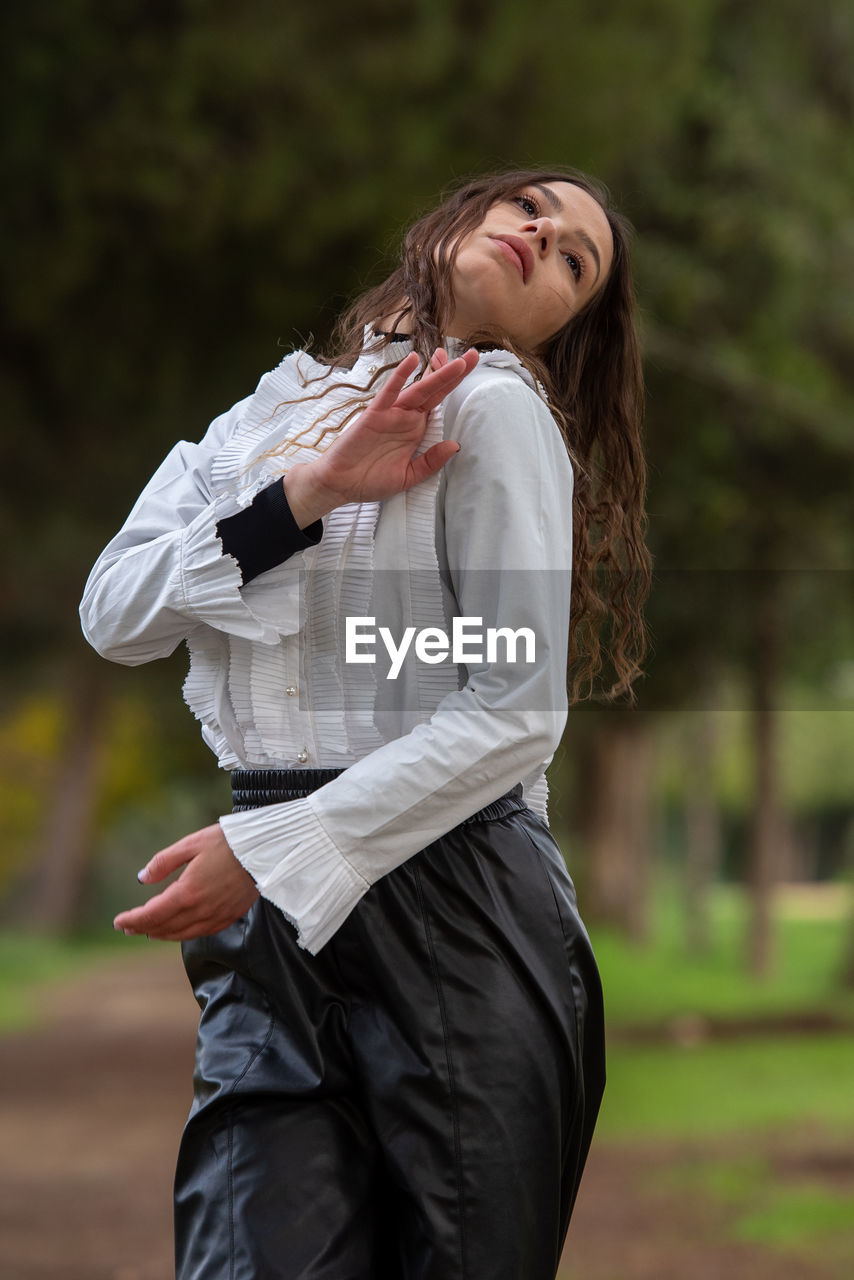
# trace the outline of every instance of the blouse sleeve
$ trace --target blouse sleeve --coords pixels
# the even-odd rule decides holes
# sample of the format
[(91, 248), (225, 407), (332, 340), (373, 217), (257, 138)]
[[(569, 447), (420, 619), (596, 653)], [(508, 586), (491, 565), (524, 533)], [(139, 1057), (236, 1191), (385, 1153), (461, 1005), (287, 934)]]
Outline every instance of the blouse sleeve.
[(316, 954), (337, 930), (371, 884), (507, 790), (553, 754), (563, 731), (567, 715), (566, 670), (570, 598), (572, 470), (561, 436), (545, 404), (514, 373), (495, 370), (471, 375), (445, 403), (446, 435), (459, 441), (462, 449), (444, 468), (444, 534), (449, 570), (460, 615), (482, 619), (482, 628), (527, 627), (535, 634), (534, 662), (515, 661), (504, 644), (469, 665), (466, 686), (444, 697), (430, 720), (367, 755), (331, 782), (304, 799), (224, 816), (220, 821), (229, 844), (265, 896), (297, 927), (301, 946)]
[[(276, 584), (282, 600), (275, 624), (256, 615), (241, 595), (241, 587), (253, 577), (318, 541), (323, 529), (319, 522), (300, 532), (288, 509), (281, 480), (260, 491), (246, 508), (233, 495), (212, 495), (211, 468), (215, 456), (238, 425), (253, 398), (249, 397), (213, 422), (201, 443), (178, 442), (140, 496), (122, 530), (103, 551), (89, 576), (79, 610), (84, 636), (102, 656), (125, 665), (137, 665), (169, 654), (201, 624), (269, 645), (299, 629), (299, 572), (295, 566), (292, 581)], [(251, 550), (260, 538), (266, 544), (260, 552)]]

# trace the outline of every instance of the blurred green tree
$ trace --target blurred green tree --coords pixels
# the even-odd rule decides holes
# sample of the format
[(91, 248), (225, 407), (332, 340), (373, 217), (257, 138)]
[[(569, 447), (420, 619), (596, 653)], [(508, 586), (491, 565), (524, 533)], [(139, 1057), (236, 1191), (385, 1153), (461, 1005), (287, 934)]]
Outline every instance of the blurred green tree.
[[(684, 604), (660, 598), (656, 620), (663, 636), (675, 637), (667, 622), (674, 622), (695, 662), (682, 660), (676, 679), (686, 679), (731, 653), (745, 674), (754, 718), (755, 796), (747, 869), (754, 899), (747, 960), (755, 972), (771, 964), (770, 904), (777, 863), (785, 843), (775, 724), (785, 675), (832, 669), (834, 629), (813, 612), (800, 618), (790, 608), (811, 571), (828, 586), (824, 609), (850, 612), (852, 382), (854, 241), (847, 203), (854, 172), (854, 157), (846, 143), (854, 100), (844, 69), (851, 61), (854, 27), (849, 7), (835, 3), (810, 7), (788, 0), (773, 13), (741, 2), (710, 6), (703, 70), (672, 105), (679, 124), (665, 148), (645, 157), (639, 282), (645, 307), (650, 394), (650, 450), (654, 463), (651, 503), (658, 561), (684, 583), (695, 570), (708, 570), (687, 594), (698, 608), (686, 631)], [(702, 594), (716, 576), (720, 581), (704, 602)]]

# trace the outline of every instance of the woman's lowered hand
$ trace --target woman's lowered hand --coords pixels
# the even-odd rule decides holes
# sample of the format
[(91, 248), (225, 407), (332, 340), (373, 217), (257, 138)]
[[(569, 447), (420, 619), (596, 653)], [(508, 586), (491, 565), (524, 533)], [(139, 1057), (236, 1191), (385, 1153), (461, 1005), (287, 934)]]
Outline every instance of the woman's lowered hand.
[(368, 406), (316, 461), (294, 465), (283, 479), (289, 506), (299, 527), (304, 528), (339, 505), (364, 501), (379, 501), (410, 488), (434, 474), (459, 450), (455, 441), (438, 442), (418, 456), (414, 455), (426, 431), (429, 414), (477, 364), (479, 354), (473, 349), (453, 361), (440, 349), (433, 356), (430, 370), (420, 380), (405, 387), (406, 380), (417, 370), (420, 358), (411, 352), (392, 372)]
[(161, 881), (174, 871), (184, 867), (179, 877), (143, 905), (121, 913), (114, 919), (114, 928), (129, 934), (138, 934), (165, 940), (181, 940), (210, 935), (223, 929), (245, 914), (259, 895), (255, 882), (235, 857), (219, 825), (215, 824), (191, 834), (156, 854), (138, 875), (141, 883), (150, 884)]

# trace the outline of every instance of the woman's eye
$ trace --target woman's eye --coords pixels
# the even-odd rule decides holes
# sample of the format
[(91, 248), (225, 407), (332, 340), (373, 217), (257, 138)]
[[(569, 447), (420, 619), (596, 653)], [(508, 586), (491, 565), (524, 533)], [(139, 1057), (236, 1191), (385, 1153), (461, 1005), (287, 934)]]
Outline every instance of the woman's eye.
[(577, 281), (581, 279), (584, 269), (584, 264), (582, 259), (577, 255), (573, 253), (567, 253), (563, 255)]
[(514, 197), (515, 201), (526, 214), (531, 217), (535, 217), (539, 215), (539, 205), (533, 197), (526, 195)]

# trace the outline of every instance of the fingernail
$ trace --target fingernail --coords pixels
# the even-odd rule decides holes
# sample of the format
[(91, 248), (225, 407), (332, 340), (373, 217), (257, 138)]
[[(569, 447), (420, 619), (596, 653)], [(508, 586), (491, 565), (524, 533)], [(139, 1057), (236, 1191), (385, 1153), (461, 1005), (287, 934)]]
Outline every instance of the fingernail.
[(124, 932), (125, 936), (133, 936), (133, 930), (128, 929), (124, 929)]
[(145, 867), (137, 873), (137, 878), (140, 883), (147, 883), (147, 868)]

